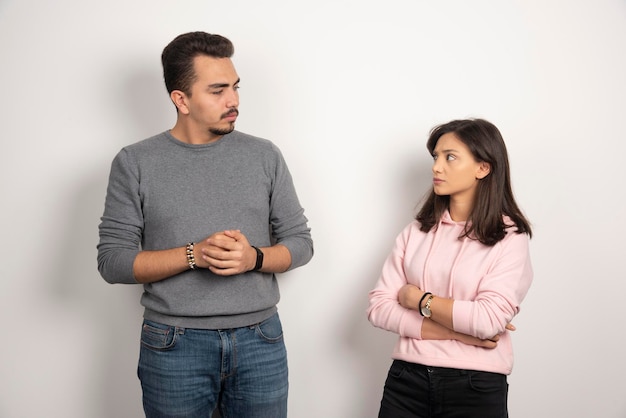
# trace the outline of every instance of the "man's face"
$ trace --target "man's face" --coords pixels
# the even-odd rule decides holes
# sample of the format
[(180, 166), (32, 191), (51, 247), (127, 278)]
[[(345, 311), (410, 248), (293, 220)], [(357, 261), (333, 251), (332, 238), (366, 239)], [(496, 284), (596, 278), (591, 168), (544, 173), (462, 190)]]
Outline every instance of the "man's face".
[(210, 137), (215, 139), (233, 131), (238, 114), (239, 96), (238, 92), (239, 84), (239, 78), (230, 58), (216, 58), (205, 56), (198, 56), (194, 60), (196, 79), (191, 88), (191, 96), (187, 96), (186, 107), (192, 127), (200, 132), (207, 133)]

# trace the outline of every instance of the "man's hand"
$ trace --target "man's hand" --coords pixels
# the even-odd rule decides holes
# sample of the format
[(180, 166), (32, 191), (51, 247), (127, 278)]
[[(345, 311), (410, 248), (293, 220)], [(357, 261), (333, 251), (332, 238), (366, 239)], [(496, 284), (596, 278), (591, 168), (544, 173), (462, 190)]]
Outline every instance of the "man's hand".
[(207, 268), (215, 274), (225, 276), (235, 275), (249, 271), (253, 269), (256, 263), (256, 251), (252, 248), (247, 239), (239, 230), (228, 230), (215, 233), (202, 242), (200, 246), (201, 258), (204, 261), (198, 266)]

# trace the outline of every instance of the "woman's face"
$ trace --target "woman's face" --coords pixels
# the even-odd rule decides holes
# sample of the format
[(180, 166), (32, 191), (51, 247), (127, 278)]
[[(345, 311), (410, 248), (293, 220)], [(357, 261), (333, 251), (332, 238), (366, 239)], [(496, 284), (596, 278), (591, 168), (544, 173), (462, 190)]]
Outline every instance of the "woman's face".
[(433, 186), (434, 192), (438, 195), (449, 195), (452, 201), (472, 203), (473, 199), (479, 180), (485, 177), (489, 172), (489, 163), (477, 162), (467, 146), (453, 133), (446, 133), (439, 138), (433, 153), (434, 160), (432, 169), (433, 175)]

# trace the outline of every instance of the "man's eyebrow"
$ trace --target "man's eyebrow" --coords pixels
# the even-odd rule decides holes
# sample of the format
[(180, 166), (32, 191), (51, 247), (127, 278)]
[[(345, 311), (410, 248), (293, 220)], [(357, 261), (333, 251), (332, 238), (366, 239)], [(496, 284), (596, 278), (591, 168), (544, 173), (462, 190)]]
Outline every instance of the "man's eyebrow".
[[(207, 87), (212, 88), (224, 88), (229, 86), (231, 84), (227, 83), (213, 83), (215, 84), (211, 84)], [(237, 85), (240, 81), (240, 79), (239, 77), (233, 85)]]

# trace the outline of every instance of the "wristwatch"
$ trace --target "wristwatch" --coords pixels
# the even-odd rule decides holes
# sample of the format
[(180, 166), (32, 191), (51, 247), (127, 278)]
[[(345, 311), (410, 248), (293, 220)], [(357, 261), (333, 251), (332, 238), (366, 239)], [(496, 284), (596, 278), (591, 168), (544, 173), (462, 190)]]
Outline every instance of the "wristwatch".
[(252, 248), (256, 251), (257, 255), (255, 266), (252, 271), (257, 271), (261, 269), (263, 264), (264, 256), (263, 252), (257, 247), (256, 246), (252, 246)]
[(425, 318), (430, 318), (432, 314), (430, 307), (431, 304), (433, 299), (434, 299), (434, 295), (430, 294), (423, 308), (422, 306), (420, 309), (422, 316), (427, 317)]

